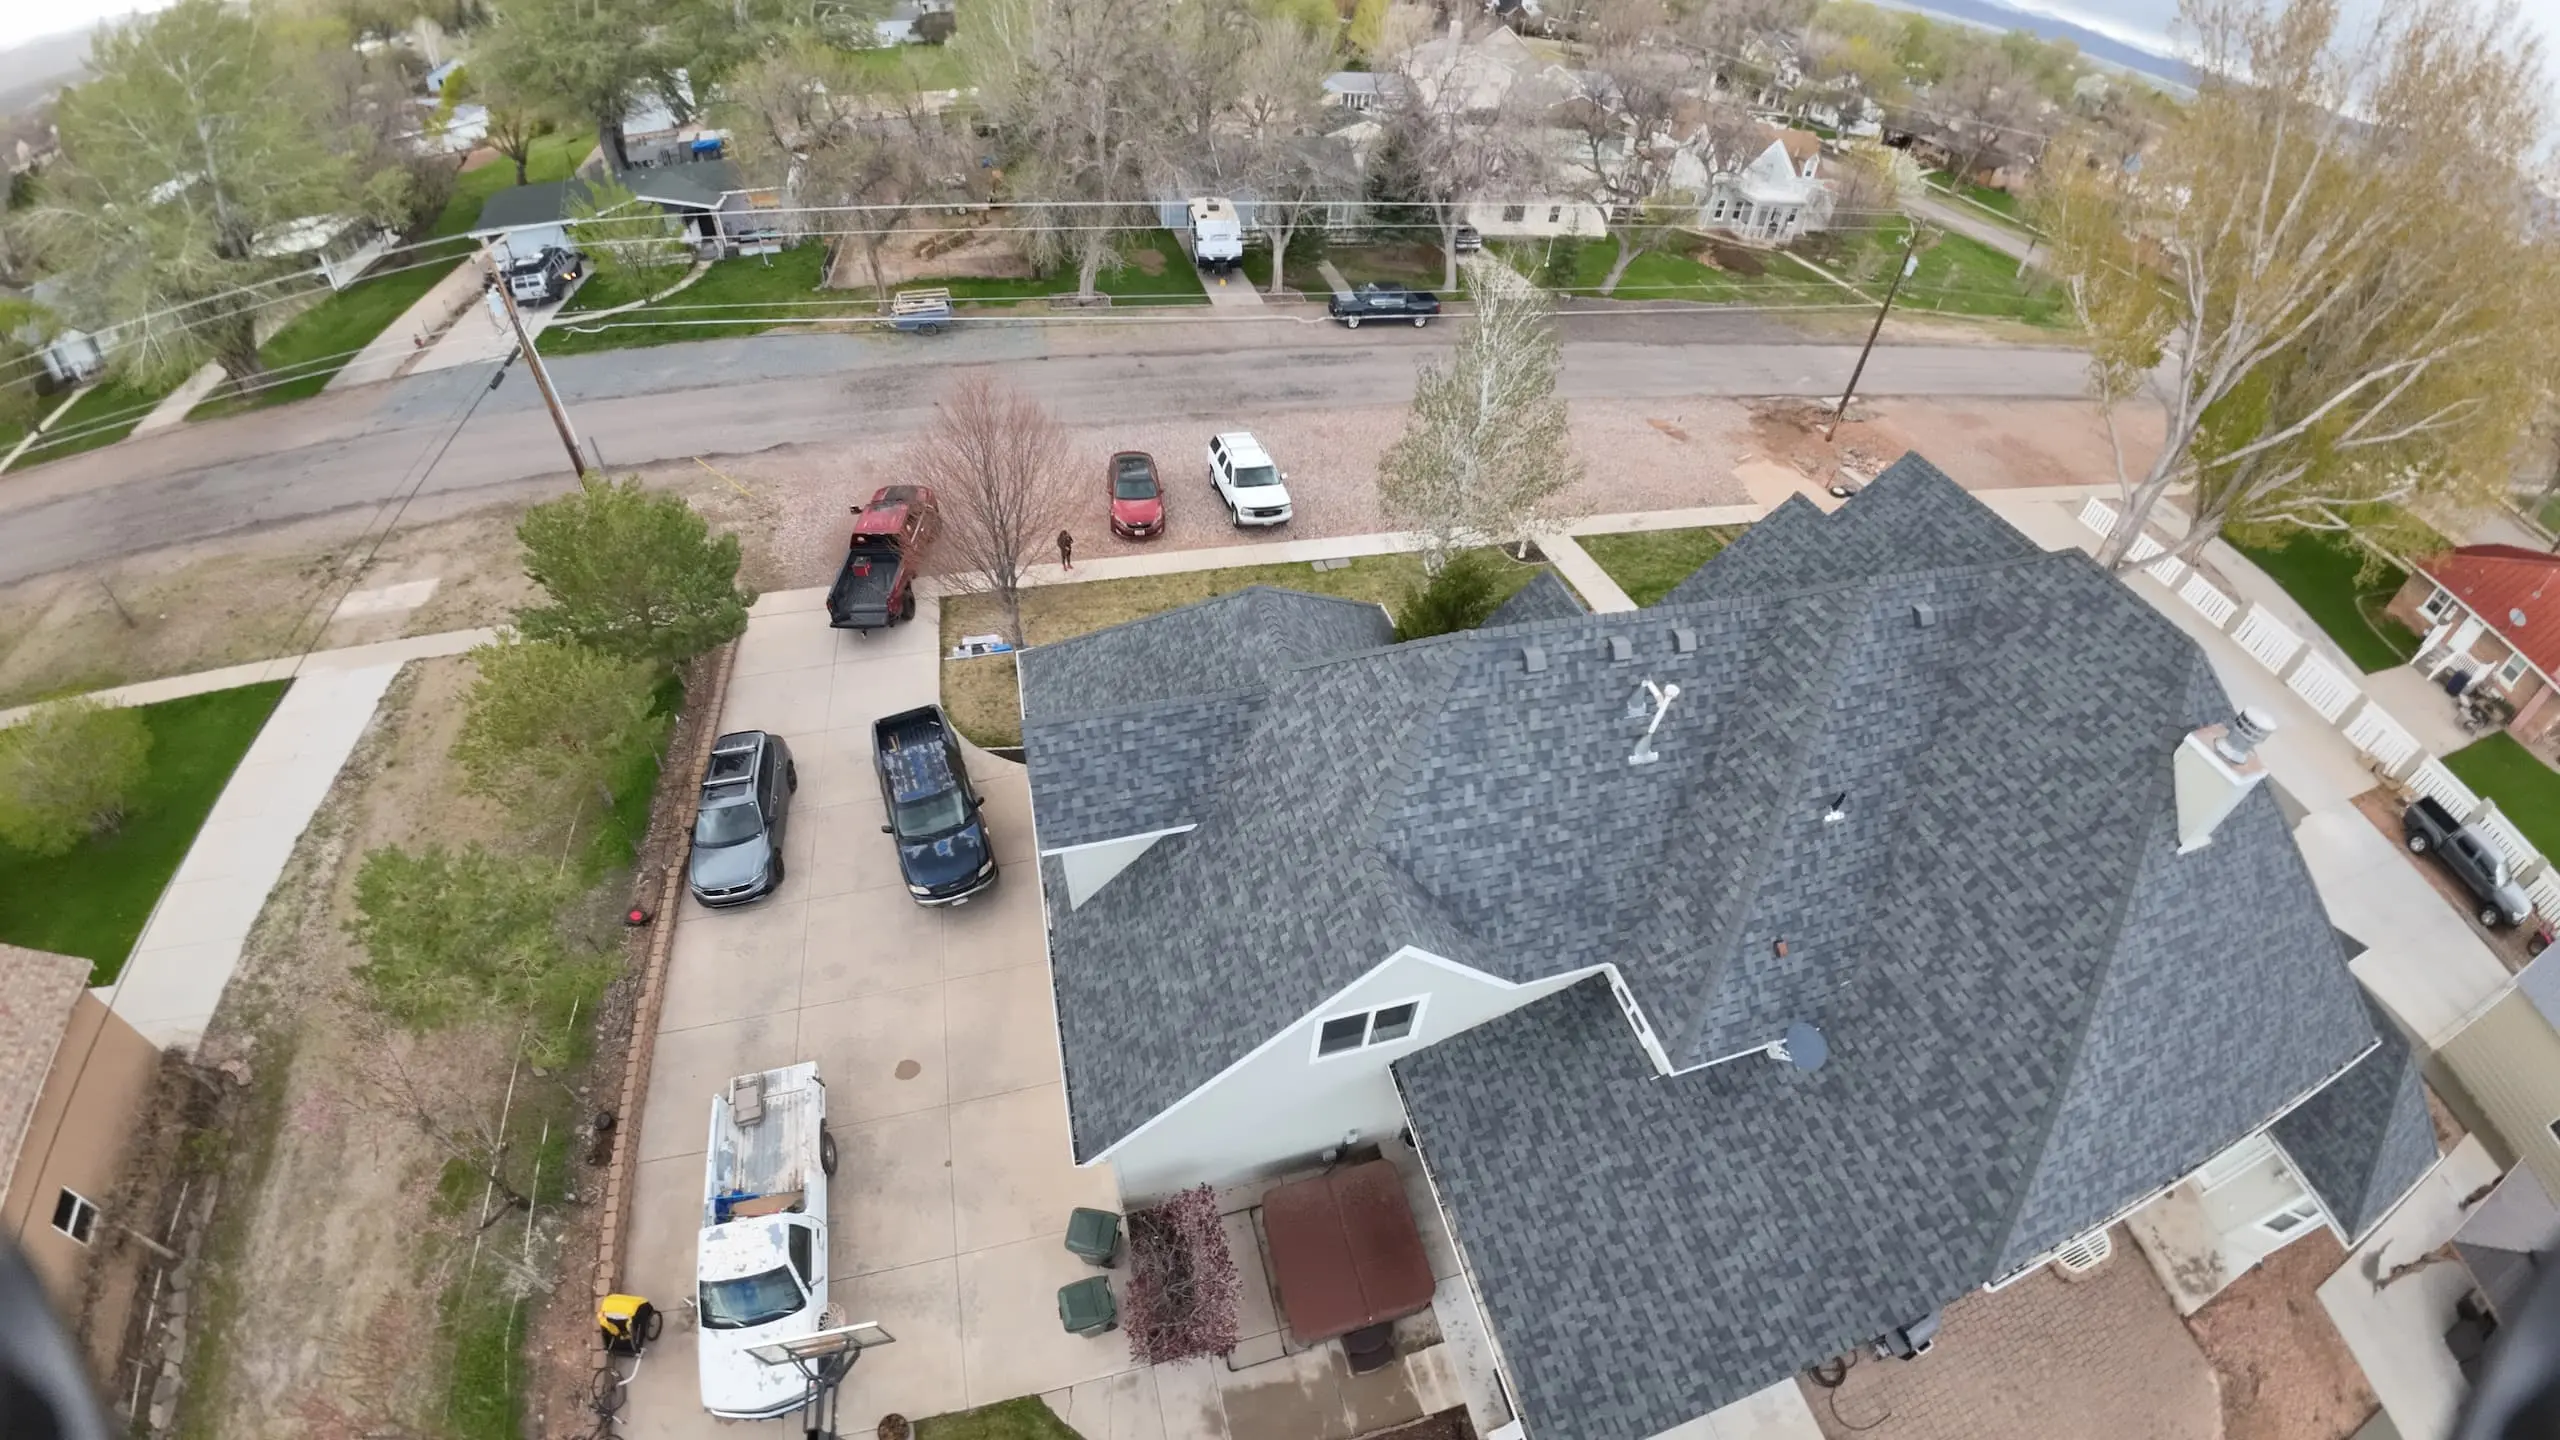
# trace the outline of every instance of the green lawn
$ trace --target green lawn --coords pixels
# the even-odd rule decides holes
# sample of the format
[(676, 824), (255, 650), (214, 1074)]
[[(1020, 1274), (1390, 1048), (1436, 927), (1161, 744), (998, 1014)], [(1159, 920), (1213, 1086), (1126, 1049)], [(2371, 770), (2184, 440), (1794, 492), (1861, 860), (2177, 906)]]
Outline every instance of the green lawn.
[(967, 79), (958, 57), (947, 45), (916, 44), (875, 48), (853, 52), (849, 58), (856, 69), (877, 79), (891, 79), (910, 69), (920, 89), (936, 90), (965, 88)]
[[(515, 187), (513, 163), (502, 156), (495, 161), (459, 175), (452, 196), (428, 234), (429, 238), (461, 236), (476, 224), (486, 201), (499, 190)], [(583, 127), (538, 138), (528, 153), (527, 184), (536, 184), (567, 179), (596, 146), (594, 130)]]
[(918, 1420), (913, 1427), (914, 1440), (1082, 1440), (1081, 1436), (1036, 1396), (1013, 1399), (974, 1409)]
[(290, 683), (279, 681), (177, 699), (140, 708), (153, 736), (148, 775), (121, 828), (59, 857), (35, 858), (0, 845), (0, 940), (92, 960), (95, 985), (112, 981), (236, 765)]
[(139, 384), (119, 377), (105, 380), (84, 393), (21, 458), (21, 466), (72, 455), (121, 440), (163, 398), (176, 387), (176, 382)]
[[(1895, 308), (1988, 318), (2008, 318), (2039, 326), (2060, 327), (2070, 322), (2067, 300), (2042, 272), (2029, 269), (2022, 278), (2018, 260), (1965, 235), (1940, 231), (1921, 255), (1918, 270), (1898, 291)], [(1897, 219), (1866, 229), (1822, 232), (1795, 242), (1809, 257), (1873, 294), (1880, 295), (1901, 262), (1909, 222)]]
[(2495, 801), (2500, 811), (2546, 856), (2560, 856), (2560, 772), (2555, 772), (2510, 735), (2497, 731), (2443, 758), (2447, 767), (2481, 795)]
[(1930, 171), (1925, 177), (1931, 185), (1989, 210), (2014, 223), (2024, 226), (2023, 201), (2010, 191), (1968, 182), (1959, 183), (1946, 171)]
[(2540, 521), (2546, 529), (2560, 532), (2560, 491), (2555, 491), (2543, 501), (2538, 512)]
[(538, 349), (550, 356), (754, 334), (792, 318), (874, 314), (869, 298), (849, 299), (844, 292), (819, 292), (824, 247), (804, 244), (772, 256), (742, 256), (716, 262), (697, 282), (656, 305), (599, 320), (592, 332), (573, 329), (581, 312), (606, 309), (643, 297), (638, 289), (605, 272), (590, 277), (537, 339)]
[(1743, 527), (1731, 526), (1578, 536), (1575, 541), (1641, 607), (1656, 603), (1743, 532)]
[(2236, 549), (2268, 574), (2309, 614), (2363, 672), (2372, 673), (2401, 664), (2415, 654), (2420, 639), (2381, 610), (2406, 577), (2396, 568), (2373, 580), (2359, 579), (2363, 549), (2343, 531), (2301, 531), (2276, 544), (2233, 542)]

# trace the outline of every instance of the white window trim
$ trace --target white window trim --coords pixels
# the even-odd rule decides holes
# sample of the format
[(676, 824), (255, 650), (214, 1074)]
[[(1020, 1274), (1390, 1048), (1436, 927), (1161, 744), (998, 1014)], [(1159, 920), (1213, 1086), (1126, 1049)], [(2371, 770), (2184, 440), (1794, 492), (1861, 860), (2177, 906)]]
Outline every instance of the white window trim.
[[(72, 1216), (75, 1227), (82, 1212), (86, 1212), (89, 1222), (90, 1237), (94, 1237), (95, 1229), (102, 1212), (98, 1206), (86, 1196), (68, 1186), (60, 1186), (56, 1204), (57, 1212), (60, 1207), (60, 1196), (68, 1196), (77, 1204)], [(74, 1243), (86, 1247), (93, 1243), (91, 1238), (85, 1238), (57, 1223), (49, 1227)]]
[[(1383, 1047), (1411, 1044), (1421, 1037), (1427, 1012), (1428, 993), (1368, 1005), (1361, 1009), (1342, 1011), (1320, 1017), (1311, 1030), (1310, 1060), (1319, 1063), (1364, 1054)], [(1322, 1047), (1324, 1031), (1331, 1023), (1355, 1017), (1363, 1019), (1362, 1040), (1356, 1045), (1326, 1054)], [(1413, 1015), (1403, 1035), (1385, 1040), (1371, 1039), (1379, 1012), (1411, 1004)]]
[(2493, 672), (2493, 679), (2503, 692), (2511, 690), (2524, 679), (2529, 672), (2529, 662), (2521, 651), (2513, 651), (2508, 659)]
[(2450, 618), (2452, 612), (2458, 608), (2456, 597), (2445, 587), (2438, 583), (2433, 594), (2419, 606), (2419, 613), (2432, 621), (2441, 623)]

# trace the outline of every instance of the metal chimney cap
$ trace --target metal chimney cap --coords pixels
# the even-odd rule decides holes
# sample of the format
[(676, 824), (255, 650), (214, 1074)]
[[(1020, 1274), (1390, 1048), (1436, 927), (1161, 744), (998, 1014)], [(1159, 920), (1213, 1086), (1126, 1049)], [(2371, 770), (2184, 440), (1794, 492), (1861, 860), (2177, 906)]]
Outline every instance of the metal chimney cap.
[(2245, 705), (2224, 728), (2224, 733), (2214, 744), (2223, 759), (2234, 765), (2243, 764), (2250, 760), (2256, 747), (2275, 732), (2279, 723), (2261, 707)]

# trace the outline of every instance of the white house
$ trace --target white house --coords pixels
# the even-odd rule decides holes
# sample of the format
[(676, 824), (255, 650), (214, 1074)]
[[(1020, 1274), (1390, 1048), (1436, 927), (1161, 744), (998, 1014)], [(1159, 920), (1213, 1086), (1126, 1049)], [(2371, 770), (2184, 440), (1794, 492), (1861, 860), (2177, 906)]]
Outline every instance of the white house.
[(1074, 1160), (1112, 1168), (1130, 1200), (1285, 1171), (1395, 1136), (1419, 1154), (1528, 1440), (1655, 1437), (2050, 1261), (2081, 1264), (2115, 1224), (2198, 1174), (2225, 1190), (2276, 1154), (2304, 1194), (2248, 1222), (2363, 1234), (2437, 1159), (2416, 1071), (2357, 985), (2254, 749), (2271, 721), (2232, 706), (2196, 643), (2077, 552), (2045, 553), (1920, 458), (1908, 455), (1833, 515), (1791, 500), (1648, 609), (1592, 616), (1552, 577), (1532, 584), (1477, 630), (1399, 644), (1380, 607), (1260, 587), (1021, 654), (1024, 737)]
[(1818, 177), (1819, 153), (1800, 160), (1791, 155), (1784, 139), (1775, 139), (1743, 168), (1706, 177), (1698, 220), (1702, 228), (1726, 231), (1748, 241), (1781, 246), (1804, 232), (1826, 228), (1833, 210), (1830, 187)]

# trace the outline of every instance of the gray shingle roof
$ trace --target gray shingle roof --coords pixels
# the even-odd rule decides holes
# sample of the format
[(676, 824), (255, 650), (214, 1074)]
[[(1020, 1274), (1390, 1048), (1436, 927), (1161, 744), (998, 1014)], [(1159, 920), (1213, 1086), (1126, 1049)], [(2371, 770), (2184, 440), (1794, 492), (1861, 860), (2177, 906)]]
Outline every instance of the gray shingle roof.
[(1495, 629), (1510, 625), (1579, 617), (1587, 613), (1586, 607), (1565, 582), (1551, 570), (1542, 570), (1525, 586), (1502, 603), (1480, 625), (1480, 629)]
[(622, 175), (623, 182), (640, 198), (661, 204), (674, 204), (696, 209), (716, 208), (724, 194), (744, 188), (735, 166), (723, 158), (707, 158), (632, 169)]
[(566, 218), (573, 188), (581, 197), (587, 192), (583, 177), (568, 180), (536, 183), (499, 190), (488, 197), (471, 233), (478, 234), (529, 225), (560, 223)]
[[(2190, 1169), (2350, 1062), (2374, 1036), (2272, 795), (2250, 796), (2206, 850), (2176, 856), (2170, 754), (2185, 732), (2230, 710), (2195, 644), (2078, 554), (2041, 554), (1931, 468), (1906, 460), (1836, 515), (1786, 506), (1650, 611), (1547, 620), (1289, 663), (1236, 660), (1179, 683), (1113, 631), (1025, 655), (1026, 742), (1044, 849), (1053, 819), (1109, 809), (1088, 787), (1176, 797), (1130, 808), (1194, 821), (1073, 911), (1051, 871), (1051, 950), (1078, 1157), (1094, 1156), (1406, 943), (1515, 981), (1614, 964), (1679, 1063), (1759, 1049), (1801, 1019), (1831, 1037), (1833, 1063), (1809, 1077), (1756, 1057), (1658, 1078), (1603, 987), (1580, 986), (1401, 1062), (1409, 1109), (1538, 1435), (1645, 1436), (1716, 1407), (1999, 1275)], [(1645, 677), (1682, 686), (1645, 767), (1625, 763), (1645, 718), (1628, 707)], [(1107, 697), (1143, 694), (1095, 766), (1068, 754)]]
[(2334, 1219), (2357, 1244), (2440, 1158), (2418, 1055), (2386, 1011), (2367, 996), (2367, 1010), (2379, 1042), (2374, 1051), (2275, 1124), (2272, 1133)]

